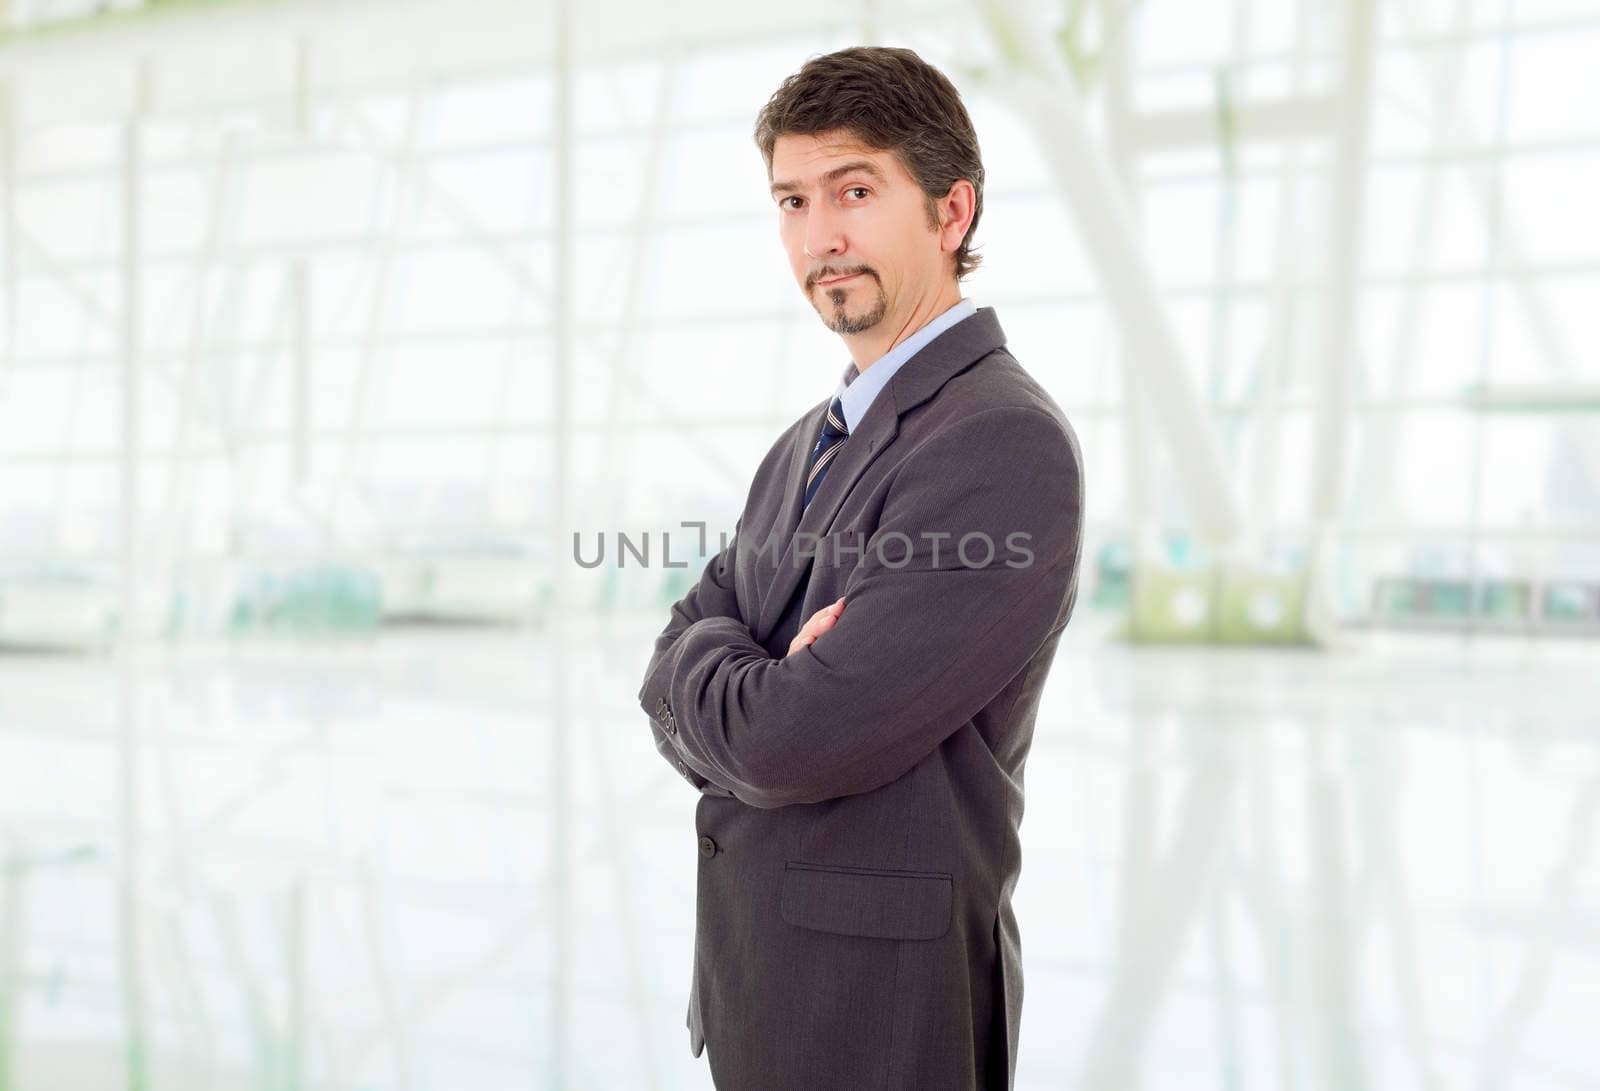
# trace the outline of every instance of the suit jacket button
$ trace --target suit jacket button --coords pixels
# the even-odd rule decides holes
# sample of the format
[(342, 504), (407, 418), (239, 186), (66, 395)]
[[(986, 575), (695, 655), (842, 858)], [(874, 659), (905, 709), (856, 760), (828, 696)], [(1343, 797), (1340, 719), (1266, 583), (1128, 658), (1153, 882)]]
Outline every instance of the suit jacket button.
[(656, 713), (658, 717), (664, 716), (668, 710), (668, 706), (664, 697), (659, 697), (655, 707)]
[(717, 851), (717, 846), (714, 840), (708, 836), (702, 836), (699, 840), (699, 850), (701, 855), (708, 858), (713, 857)]
[(677, 767), (681, 774), (692, 781), (693, 778), (685, 762), (680, 759), (677, 762)]
[(666, 733), (670, 735), (675, 733), (675, 718), (669, 711), (666, 715), (663, 721), (663, 726)]

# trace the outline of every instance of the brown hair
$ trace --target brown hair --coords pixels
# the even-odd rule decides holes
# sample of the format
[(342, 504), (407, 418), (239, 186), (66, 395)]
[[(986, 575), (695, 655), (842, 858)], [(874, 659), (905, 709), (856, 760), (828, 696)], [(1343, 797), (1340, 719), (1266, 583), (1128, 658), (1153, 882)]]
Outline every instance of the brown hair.
[(976, 133), (956, 88), (947, 77), (908, 48), (853, 47), (822, 55), (815, 55), (783, 82), (758, 115), (753, 133), (770, 175), (775, 142), (782, 135), (814, 135), (837, 129), (848, 130), (859, 142), (878, 151), (892, 151), (924, 192), (931, 226), (938, 228), (936, 201), (946, 196), (955, 180), (968, 179), (975, 190), (973, 219), (955, 255), (957, 279), (967, 276), (982, 260), (968, 249), (982, 213), (984, 173)]

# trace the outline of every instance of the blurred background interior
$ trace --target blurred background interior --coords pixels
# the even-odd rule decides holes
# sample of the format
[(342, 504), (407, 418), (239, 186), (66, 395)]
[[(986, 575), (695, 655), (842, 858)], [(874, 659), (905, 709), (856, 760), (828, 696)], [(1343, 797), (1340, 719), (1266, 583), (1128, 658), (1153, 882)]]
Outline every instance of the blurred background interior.
[(1018, 910), (1028, 974), (1018, 1088), (1600, 1088), (1600, 764), (1596, 639), (1600, 632), (1600, 6), (1575, 0), (899, 0), (791, 5), (0, 0), (0, 1090), (708, 1088), (684, 1027), (692, 946), (696, 796), (656, 754), (635, 696), (654, 635), (736, 520), (755, 466), (782, 428), (831, 393), (848, 356), (791, 280), (750, 126), (762, 102), (808, 55), (854, 44), (909, 45), (953, 77), (975, 118), (988, 173), (979, 272), (963, 285), (1074, 421), (1086, 457), (1088, 521), (1079, 602), (1044, 699), (1031, 760)]

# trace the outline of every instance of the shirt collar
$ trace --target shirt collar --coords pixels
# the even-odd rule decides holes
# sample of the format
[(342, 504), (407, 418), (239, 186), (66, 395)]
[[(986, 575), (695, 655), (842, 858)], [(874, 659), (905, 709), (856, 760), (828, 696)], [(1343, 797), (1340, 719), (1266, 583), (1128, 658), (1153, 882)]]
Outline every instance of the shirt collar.
[(853, 360), (846, 368), (835, 391), (844, 409), (846, 427), (853, 434), (869, 407), (899, 368), (936, 337), (955, 324), (975, 313), (976, 305), (969, 298), (962, 298), (874, 361), (865, 371), (858, 371)]

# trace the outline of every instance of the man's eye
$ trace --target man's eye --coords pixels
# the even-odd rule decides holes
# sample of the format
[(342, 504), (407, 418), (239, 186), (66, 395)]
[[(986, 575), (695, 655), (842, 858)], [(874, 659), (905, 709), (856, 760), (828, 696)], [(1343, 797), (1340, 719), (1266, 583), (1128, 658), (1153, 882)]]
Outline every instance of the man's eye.
[(845, 191), (848, 193), (860, 192), (863, 196), (869, 192), (865, 186), (853, 186), (855, 187), (850, 187)]
[(797, 196), (789, 196), (780, 201), (780, 207), (793, 209), (791, 208), (796, 207), (789, 204), (790, 201), (796, 201), (802, 199)]

